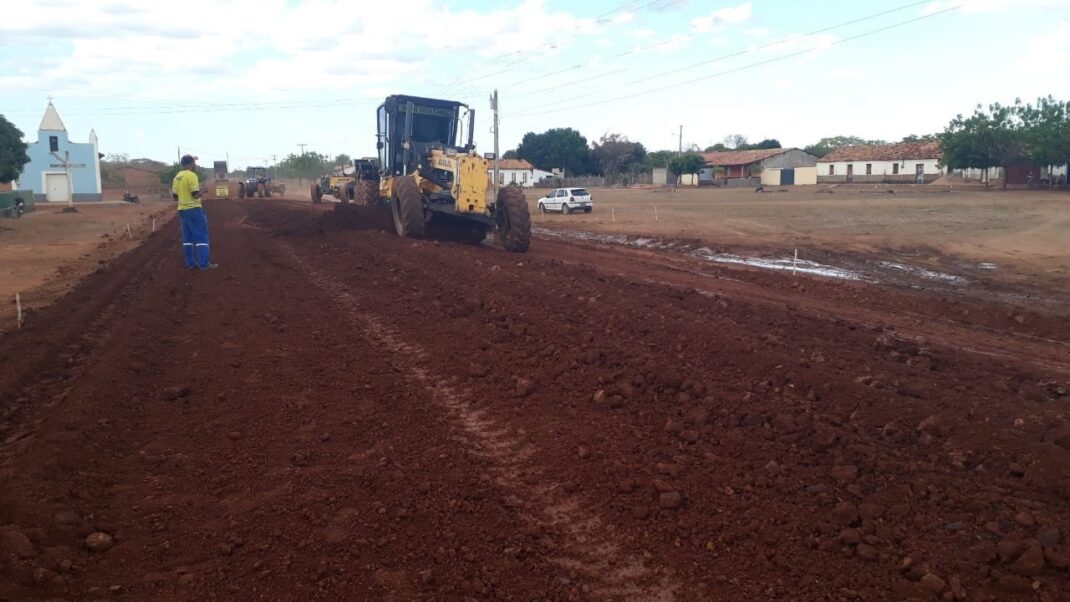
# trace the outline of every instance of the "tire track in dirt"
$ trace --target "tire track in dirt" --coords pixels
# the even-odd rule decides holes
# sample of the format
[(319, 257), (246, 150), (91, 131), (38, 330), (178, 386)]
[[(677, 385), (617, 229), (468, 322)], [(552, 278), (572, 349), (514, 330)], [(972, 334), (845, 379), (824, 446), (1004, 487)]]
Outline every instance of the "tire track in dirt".
[(489, 476), (510, 495), (505, 499), (532, 528), (557, 533), (558, 555), (548, 560), (585, 582), (589, 593), (599, 598), (656, 602), (670, 602), (676, 599), (681, 586), (669, 570), (625, 552), (612, 527), (597, 515), (584, 510), (580, 500), (561, 491), (560, 486), (538, 468), (526, 462), (534, 453), (534, 444), (509, 435), (509, 428), (471, 401), (471, 395), (453, 379), (443, 380), (434, 376), (426, 366), (430, 357), (424, 349), (408, 341), (361, 305), (342, 283), (317, 270), (286, 243), (279, 241), (280, 245), (312, 283), (345, 310), (351, 324), (393, 353), (408, 360), (403, 368), (405, 378), (426, 390), (435, 402), (463, 431), (462, 441), (490, 463)]

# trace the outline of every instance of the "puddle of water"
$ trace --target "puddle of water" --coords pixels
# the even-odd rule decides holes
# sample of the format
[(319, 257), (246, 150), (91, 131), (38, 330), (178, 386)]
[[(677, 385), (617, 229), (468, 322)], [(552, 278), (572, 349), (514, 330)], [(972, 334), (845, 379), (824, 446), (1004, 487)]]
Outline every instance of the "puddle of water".
[[(547, 236), (611, 244), (643, 249), (670, 250), (708, 261), (719, 263), (743, 265), (764, 269), (795, 272), (836, 279), (877, 283), (881, 281), (872, 276), (848, 269), (803, 259), (794, 262), (792, 257), (776, 258), (750, 257), (713, 251), (707, 247), (697, 247), (681, 241), (667, 241), (650, 237), (640, 237), (618, 234), (608, 234), (571, 230), (555, 230), (540, 228), (533, 228), (534, 233)], [(914, 276), (925, 280), (959, 286), (966, 286), (969, 282), (966, 278), (893, 261), (880, 261), (869, 264), (881, 270)], [(997, 267), (992, 263), (980, 263), (978, 269), (993, 270)]]
[(706, 248), (693, 250), (692, 255), (706, 260), (720, 263), (739, 264), (766, 269), (795, 271), (800, 273), (840, 279), (862, 281), (867, 279), (857, 273), (841, 268), (801, 259), (796, 262), (791, 258), (782, 258), (778, 259), (746, 257), (723, 253), (716, 253)]
[(684, 253), (700, 259), (720, 263), (744, 265), (763, 269), (796, 271), (800, 273), (845, 280), (872, 281), (855, 272), (841, 268), (801, 259), (795, 262), (789, 257), (776, 259), (768, 258), (746, 257), (725, 253), (715, 252), (706, 247), (693, 248), (685, 243), (664, 241), (654, 238), (632, 237), (616, 234), (605, 234), (568, 230), (552, 230), (540, 228), (533, 228), (533, 233), (554, 237), (606, 243), (646, 249), (671, 250)]
[(915, 266), (908, 265), (895, 262), (881, 261), (877, 263), (881, 267), (901, 271), (920, 276), (927, 279), (946, 282), (958, 285), (965, 285), (968, 281), (961, 277), (933, 271)]

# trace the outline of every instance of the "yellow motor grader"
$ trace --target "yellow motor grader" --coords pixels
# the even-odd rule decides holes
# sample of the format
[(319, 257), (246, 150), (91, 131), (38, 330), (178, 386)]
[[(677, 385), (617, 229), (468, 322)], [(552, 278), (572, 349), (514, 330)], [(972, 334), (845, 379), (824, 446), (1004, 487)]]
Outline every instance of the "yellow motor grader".
[(490, 230), (496, 231), (504, 248), (511, 251), (524, 252), (530, 246), (531, 230), (529, 210), (522, 188), (504, 186), (496, 195), (489, 171), (494, 155), (477, 155), (473, 141), (475, 111), (460, 102), (393, 94), (377, 109), (379, 168), (377, 185), (356, 191), (355, 200), (362, 204), (385, 203), (389, 205), (397, 235), (419, 239), (425, 235), (427, 224), (434, 222), (445, 224), (473, 242), (482, 241)]

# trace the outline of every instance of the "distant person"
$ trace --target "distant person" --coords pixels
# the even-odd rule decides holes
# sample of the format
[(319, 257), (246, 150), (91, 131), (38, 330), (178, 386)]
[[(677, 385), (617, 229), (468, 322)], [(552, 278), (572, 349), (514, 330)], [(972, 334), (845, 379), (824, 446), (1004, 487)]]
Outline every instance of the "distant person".
[(209, 261), (209, 235), (206, 215), (202, 206), (199, 179), (196, 173), (196, 156), (185, 155), (180, 159), (181, 169), (172, 181), (172, 197), (178, 204), (177, 208), (180, 219), (185, 266), (189, 270), (197, 269), (204, 270), (216, 268), (219, 266)]

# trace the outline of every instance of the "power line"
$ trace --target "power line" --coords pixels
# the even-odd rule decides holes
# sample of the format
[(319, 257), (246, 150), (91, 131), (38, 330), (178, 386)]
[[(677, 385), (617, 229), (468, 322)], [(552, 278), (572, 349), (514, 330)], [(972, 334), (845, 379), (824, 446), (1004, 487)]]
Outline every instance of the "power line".
[[(557, 36), (548, 40), (549, 48), (536, 52), (530, 52), (526, 49), (516, 51), (497, 57), (491, 63), (497, 62), (502, 58), (523, 53), (528, 53), (525, 57), (516, 61), (507, 63), (507, 68), (497, 71), (467, 78), (458, 79), (446, 84), (440, 89), (442, 93), (446, 93), (460, 85), (507, 73), (511, 71), (513, 67), (531, 60), (536, 57), (544, 55), (557, 48), (559, 43), (576, 36), (572, 31)], [(621, 11), (630, 12), (637, 12), (663, 0), (654, 0), (637, 8), (630, 9), (630, 7), (644, 0), (633, 0), (599, 15), (595, 19), (595, 23), (608, 23), (611, 19), (605, 18)]]
[[(874, 13), (814, 30), (803, 34), (794, 34), (763, 45), (730, 53), (713, 58), (693, 63), (685, 66), (634, 80), (623, 82), (621, 86), (628, 86), (661, 78), (730, 59), (746, 55), (751, 53), (776, 47), (799, 37), (811, 36), (831, 31), (891, 14), (928, 3), (930, 0), (920, 0), (891, 9)], [(581, 94), (574, 94), (566, 98), (538, 105), (542, 107), (558, 105), (585, 98), (602, 94), (605, 90), (597, 90)], [(523, 115), (524, 108), (514, 116)], [(668, 43), (671, 39), (662, 43)]]
[[(547, 114), (596, 106), (612, 102), (634, 98), (693, 84), (698, 81), (702, 81), (770, 64), (817, 51), (819, 47), (812, 47), (769, 59), (752, 63), (735, 68), (679, 82), (669, 85), (593, 102), (550, 110), (513, 114), (512, 117), (521, 117)], [(960, 9), (963, 5), (957, 5), (952, 7), (879, 28), (871, 30), (833, 42), (829, 46), (835, 46), (908, 25)]]

